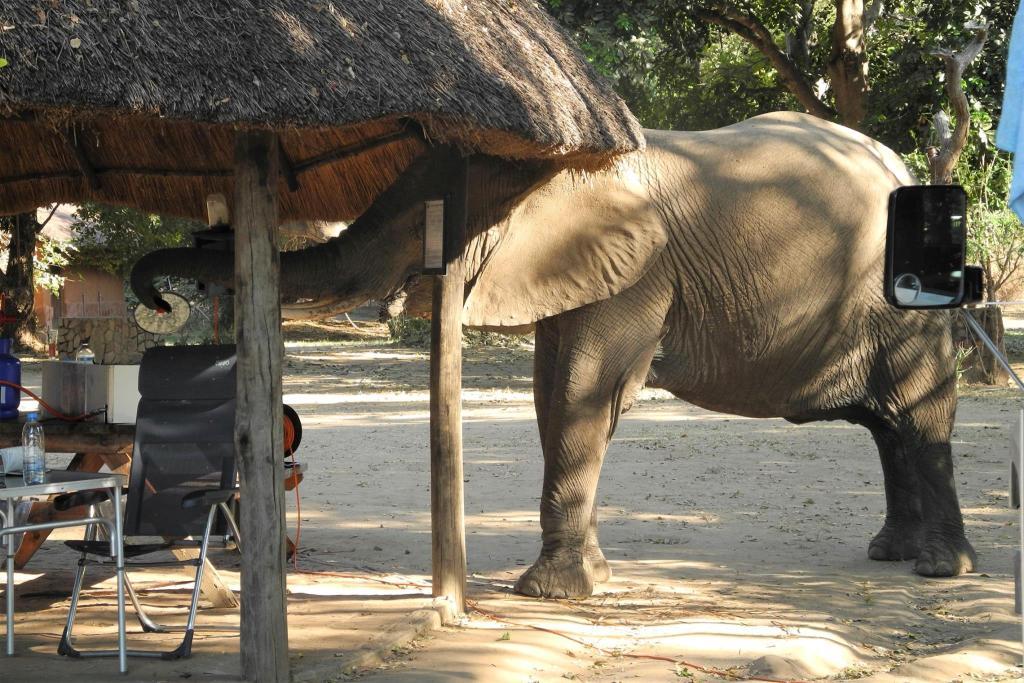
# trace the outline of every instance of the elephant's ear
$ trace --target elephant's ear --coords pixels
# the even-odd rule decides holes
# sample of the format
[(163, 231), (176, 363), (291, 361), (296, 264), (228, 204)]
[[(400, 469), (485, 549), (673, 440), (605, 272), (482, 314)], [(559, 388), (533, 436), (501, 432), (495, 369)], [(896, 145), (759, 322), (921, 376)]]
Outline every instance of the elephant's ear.
[[(590, 176), (563, 173), (530, 195), (511, 215), (496, 247), (470, 244), (469, 253), (487, 253), (465, 303), (464, 324), (477, 327), (507, 328), (521, 326), (610, 297), (634, 284), (643, 275), (668, 241), (663, 222), (636, 173), (621, 168)], [(484, 243), (493, 240), (496, 229), (475, 238)]]

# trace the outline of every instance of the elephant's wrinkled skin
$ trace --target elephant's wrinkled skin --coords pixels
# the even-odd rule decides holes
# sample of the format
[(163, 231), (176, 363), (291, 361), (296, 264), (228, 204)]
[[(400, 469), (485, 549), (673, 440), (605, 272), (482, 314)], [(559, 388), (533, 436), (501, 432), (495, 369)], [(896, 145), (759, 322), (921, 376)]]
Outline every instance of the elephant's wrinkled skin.
[[(885, 524), (868, 546), (871, 559), (916, 559), (915, 571), (926, 576), (953, 576), (973, 568), (974, 552), (966, 539), (955, 489), (950, 443), (956, 398), (948, 314), (898, 311), (884, 304), (881, 294), (887, 196), (895, 186), (914, 182), (894, 152), (850, 130), (800, 114), (771, 114), (712, 132), (647, 132), (647, 149), (598, 174), (551, 174), (542, 166), (479, 158), (472, 162), (466, 322), (473, 326), (508, 328), (536, 323), (534, 391), (545, 466), (541, 513), (543, 545), (539, 559), (519, 580), (515, 590), (533, 596), (587, 596), (610, 572), (598, 544), (594, 499), (602, 461), (618, 420), (646, 381), (692, 403), (715, 410), (755, 417), (782, 417), (794, 422), (843, 419), (869, 428), (881, 454), (887, 504)], [(287, 302), (303, 296), (315, 300), (306, 311), (338, 311), (399, 289), (415, 273), (421, 254), (422, 200), (444, 194), (445, 160), (428, 153), (339, 238), (325, 245), (282, 256), (282, 292)], [(140, 298), (151, 301), (153, 275), (171, 273), (210, 277), (220, 268), (230, 275), (230, 262), (220, 256), (189, 253), (155, 253), (139, 262), (132, 279)]]

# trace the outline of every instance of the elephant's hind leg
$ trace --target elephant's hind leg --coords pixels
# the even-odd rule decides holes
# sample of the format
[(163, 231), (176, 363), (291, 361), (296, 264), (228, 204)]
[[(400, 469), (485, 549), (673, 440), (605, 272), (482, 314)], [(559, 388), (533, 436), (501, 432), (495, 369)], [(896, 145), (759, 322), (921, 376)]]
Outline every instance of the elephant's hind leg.
[[(871, 427), (882, 458), (887, 504), (886, 522), (869, 546), (869, 557), (880, 560), (916, 559), (914, 572), (927, 576), (953, 576), (974, 570), (976, 555), (965, 536), (963, 520), (956, 492), (950, 440), (955, 413), (955, 379), (952, 362), (936, 343), (923, 349), (901, 349), (883, 359), (882, 372), (890, 381), (879, 383), (882, 409), (876, 409), (882, 424)], [(900, 360), (908, 366), (899, 368)]]
[[(645, 325), (624, 319), (608, 301), (538, 323), (537, 359), (552, 358), (549, 374), (537, 381), (546, 368), (535, 367), (535, 392), (545, 465), (541, 506), (542, 548), (539, 559), (518, 579), (516, 592), (538, 597), (585, 597), (591, 595), (595, 583), (610, 574), (597, 543), (594, 507), (598, 480), (605, 452), (625, 403), (642, 387), (660, 335), (661, 320)], [(557, 338), (558, 352), (551, 355), (551, 344)]]
[(920, 494), (916, 474), (899, 432), (886, 425), (880, 420), (875, 419), (867, 424), (878, 448), (883, 471), (886, 501), (886, 514), (883, 527), (870, 542), (868, 552), (870, 559), (885, 561), (893, 561), (915, 559), (919, 556), (923, 539), (924, 528)]

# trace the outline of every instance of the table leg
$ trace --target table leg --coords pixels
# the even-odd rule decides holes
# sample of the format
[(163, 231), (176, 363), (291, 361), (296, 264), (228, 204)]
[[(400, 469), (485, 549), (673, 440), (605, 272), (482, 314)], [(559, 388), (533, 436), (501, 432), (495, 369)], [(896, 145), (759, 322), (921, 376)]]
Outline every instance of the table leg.
[[(14, 652), (14, 593), (15, 589), (14, 576), (14, 534), (5, 535), (7, 549), (6, 570), (6, 650), (8, 656), (12, 656)], [(6, 524), (14, 527), (14, 498), (8, 498), (7, 503)]]
[(123, 539), (123, 516), (119, 488), (114, 488), (109, 491), (113, 502), (114, 518), (114, 533), (110, 543), (116, 555), (116, 576), (117, 598), (119, 669), (121, 673), (127, 673), (125, 601), (125, 569)]
[[(75, 519), (87, 517), (87, 511), (84, 506), (63, 512), (56, 512), (51, 501), (41, 501), (34, 503), (28, 517), (27, 523), (32, 524), (62, 519)], [(16, 553), (14, 562), (17, 569), (23, 568), (51, 533), (51, 529), (25, 533), (21, 544)], [(97, 472), (105, 464), (103, 455), (91, 453), (77, 453), (67, 467), (67, 471)]]

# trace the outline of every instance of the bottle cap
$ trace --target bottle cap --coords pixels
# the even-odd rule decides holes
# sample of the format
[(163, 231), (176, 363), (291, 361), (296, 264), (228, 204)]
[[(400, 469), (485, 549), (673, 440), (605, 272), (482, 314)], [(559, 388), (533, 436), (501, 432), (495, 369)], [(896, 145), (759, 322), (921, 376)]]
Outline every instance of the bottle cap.
[(27, 416), (28, 421), (37, 421), (38, 419), (38, 412), (32, 411), (34, 412), (29, 412)]

